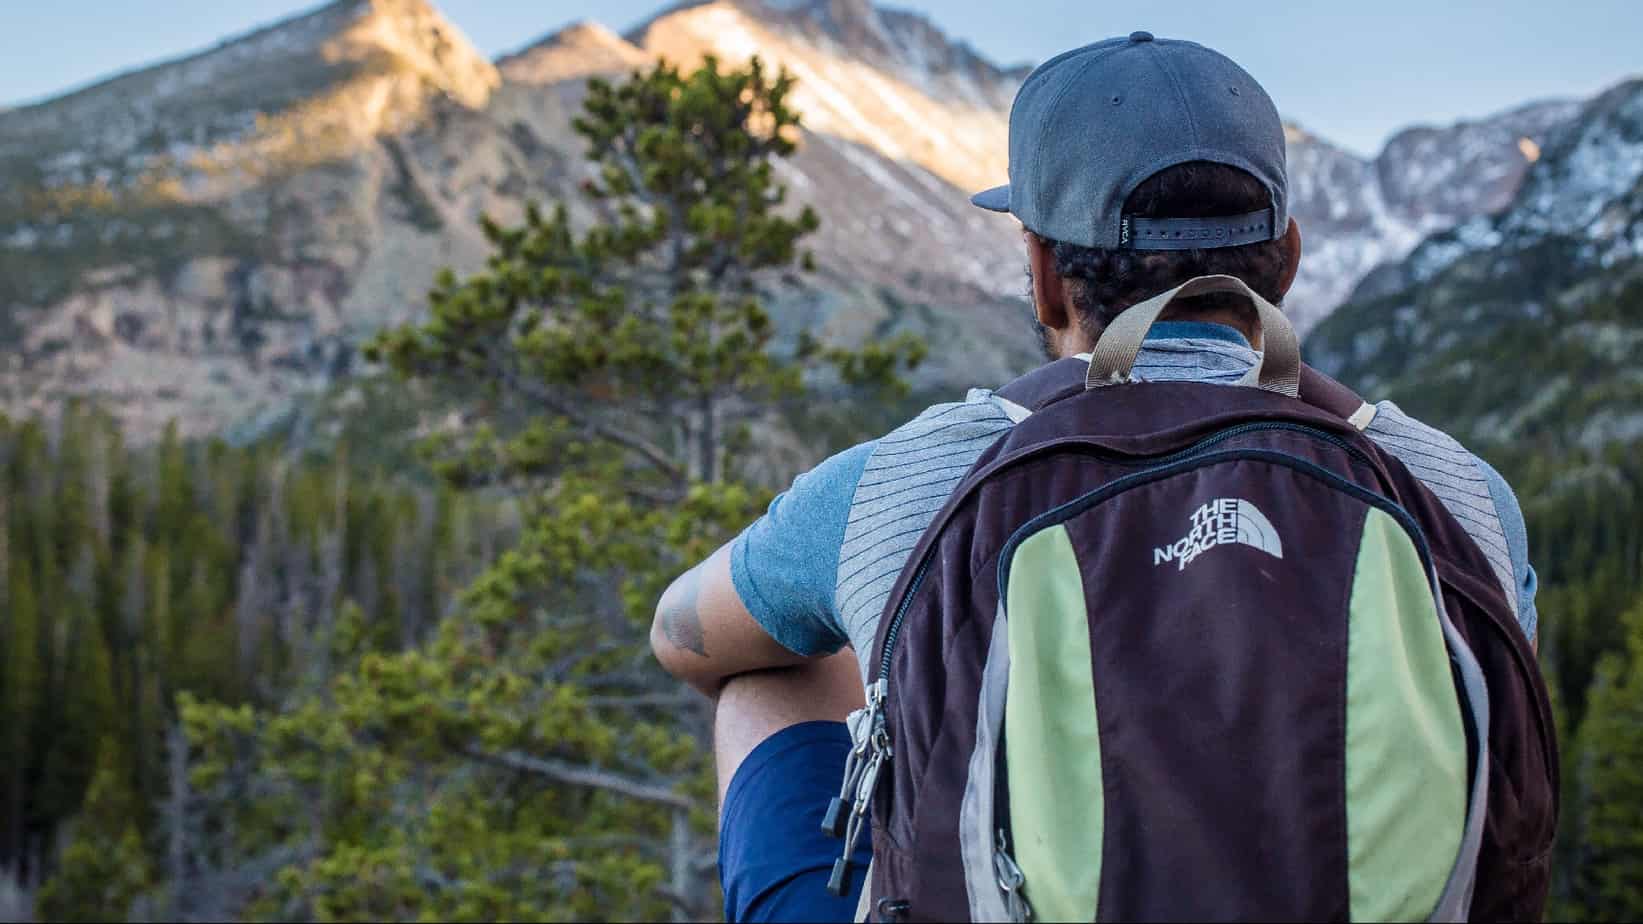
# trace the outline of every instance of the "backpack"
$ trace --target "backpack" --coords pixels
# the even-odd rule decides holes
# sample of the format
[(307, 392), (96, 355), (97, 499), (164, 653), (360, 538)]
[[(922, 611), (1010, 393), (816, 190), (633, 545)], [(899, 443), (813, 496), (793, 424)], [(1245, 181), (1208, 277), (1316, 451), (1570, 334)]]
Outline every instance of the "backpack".
[[(1301, 365), (1295, 336), (1281, 313), (1232, 276), (1195, 279), (1122, 313), (1104, 333), (1089, 363), (1064, 358), (1004, 387), (998, 396), (1031, 412), (980, 457), (920, 539), (888, 600), (869, 661), (867, 707), (849, 718), (855, 747), (823, 828), (850, 841), (828, 887), (843, 895), (856, 874), (847, 858), (870, 819), (874, 852), (859, 917), (880, 920), (1190, 920), (1540, 919), (1546, 898), (1559, 785), (1549, 698), (1532, 651), (1484, 554), (1431, 491), (1361, 431), (1375, 411), (1342, 386)], [(1174, 299), (1213, 292), (1240, 293), (1256, 307), (1266, 351), (1244, 388), (1181, 382), (1136, 384), (1129, 374), (1147, 329)]]

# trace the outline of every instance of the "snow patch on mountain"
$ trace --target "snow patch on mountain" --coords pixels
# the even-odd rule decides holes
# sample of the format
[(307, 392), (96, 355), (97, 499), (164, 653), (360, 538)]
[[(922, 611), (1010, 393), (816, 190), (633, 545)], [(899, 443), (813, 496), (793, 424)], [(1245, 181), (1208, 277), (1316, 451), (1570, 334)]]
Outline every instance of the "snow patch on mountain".
[(1548, 237), (1569, 237), (1586, 242), (1574, 255), (1597, 266), (1612, 266), (1643, 254), (1643, 107), (1643, 79), (1619, 85), (1567, 115), (1568, 103), (1551, 110), (1564, 118), (1548, 126), (1541, 141), (1519, 146), (1527, 166), (1507, 209), (1473, 216), (1423, 239), (1388, 279), (1376, 281), (1362, 296), (1426, 283), (1473, 254), (1496, 251), (1507, 254), (1530, 247)]
[(1576, 233), (1600, 240), (1610, 238), (1620, 227), (1598, 221), (1610, 204), (1634, 191), (1643, 175), (1643, 81), (1635, 81), (1603, 95), (1592, 105), (1592, 117), (1583, 121), (1580, 129), (1547, 153), (1545, 165), (1526, 186), (1522, 199), (1501, 225), (1506, 234)]
[(1539, 148), (1580, 112), (1580, 104), (1562, 100), (1528, 104), (1488, 118), (1461, 122), (1446, 127), (1418, 126), (1395, 135), (1372, 162), (1341, 150), (1295, 126), (1287, 126), (1292, 212), (1304, 232), (1301, 270), (1286, 306), (1304, 335), (1361, 285), (1382, 286), (1390, 283), (1374, 278), (1378, 267), (1392, 267), (1409, 258), (1398, 273), (1413, 273), (1408, 282), (1428, 278), (1466, 253), (1493, 244), (1491, 215), (1508, 206), (1538, 157)]

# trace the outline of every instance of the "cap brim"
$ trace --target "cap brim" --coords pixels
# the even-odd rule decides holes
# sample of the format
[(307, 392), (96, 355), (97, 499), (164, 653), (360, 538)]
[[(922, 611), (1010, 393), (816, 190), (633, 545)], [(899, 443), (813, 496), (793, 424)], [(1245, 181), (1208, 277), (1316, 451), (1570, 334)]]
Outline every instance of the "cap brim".
[(996, 212), (1010, 212), (1010, 187), (1006, 184), (977, 193), (971, 197), (972, 204), (981, 208)]

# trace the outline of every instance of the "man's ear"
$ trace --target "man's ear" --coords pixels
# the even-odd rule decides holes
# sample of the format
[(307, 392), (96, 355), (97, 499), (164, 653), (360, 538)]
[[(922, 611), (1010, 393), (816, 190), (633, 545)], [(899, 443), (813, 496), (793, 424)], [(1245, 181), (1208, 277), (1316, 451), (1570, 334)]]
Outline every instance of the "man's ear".
[(1063, 331), (1069, 328), (1072, 322), (1064, 280), (1056, 271), (1052, 244), (1030, 231), (1023, 229), (1023, 235), (1027, 248), (1032, 281), (1032, 294), (1037, 318), (1043, 326), (1054, 331)]
[(1286, 253), (1285, 273), (1279, 287), (1279, 299), (1281, 300), (1291, 287), (1296, 277), (1302, 252), (1302, 240), (1298, 225), (1294, 218), (1290, 218), (1286, 233), (1281, 240)]

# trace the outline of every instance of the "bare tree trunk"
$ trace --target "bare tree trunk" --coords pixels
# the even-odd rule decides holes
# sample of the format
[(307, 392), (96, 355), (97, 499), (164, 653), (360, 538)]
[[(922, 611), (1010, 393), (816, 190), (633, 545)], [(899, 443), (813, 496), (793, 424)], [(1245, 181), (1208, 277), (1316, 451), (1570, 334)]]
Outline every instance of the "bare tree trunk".
[(86, 440), (86, 473), (89, 498), (89, 515), (100, 547), (106, 550), (110, 547), (112, 528), (110, 518), (110, 484), (108, 452), (101, 427), (94, 424), (88, 426)]
[(180, 724), (173, 723), (167, 730), (167, 742), (169, 778), (169, 793), (166, 804), (167, 848), (167, 880), (175, 896), (186, 892), (183, 885), (188, 874), (187, 861), (187, 833), (189, 793), (187, 743)]
[(235, 626), (238, 662), (243, 677), (258, 676), (255, 661), (272, 640), (268, 631), (270, 615), (274, 608), (278, 589), (274, 583), (274, 555), (277, 547), (284, 539), (284, 515), (286, 466), (278, 463), (270, 473), (268, 497), (258, 517), (249, 548), (242, 554), (235, 604)]
[[(9, 510), (8, 499), (9, 487), (0, 480), (0, 600), (9, 600)], [(10, 638), (9, 631), (9, 624), (4, 612), (0, 612), (0, 639)], [(7, 467), (7, 459), (2, 447), (0, 449), (0, 478), (4, 477)]]
[(330, 664), (337, 613), (341, 603), (345, 568), (347, 516), (349, 485), (345, 469), (339, 469), (336, 480), (333, 519), (330, 529), (322, 531), (318, 541), (320, 562), (317, 608), (310, 631), (309, 654), (310, 663), (317, 665), (316, 684), (322, 685), (332, 672)]
[(719, 480), (718, 473), (718, 439), (716, 413), (717, 409), (713, 398), (705, 395), (700, 401), (700, 427), (697, 434), (699, 459), (699, 478), (705, 483), (715, 483)]
[[(672, 813), (670, 844), (670, 886), (673, 893), (682, 899), (691, 900), (692, 849), (692, 840), (689, 825), (689, 812), (677, 807)], [(690, 914), (681, 903), (675, 902), (672, 911), (672, 921), (685, 922), (691, 920)]]
[[(11, 606), (0, 606), (0, 715), (14, 731), (6, 742), (11, 758), (7, 763), (12, 767), (4, 790), (10, 796), (0, 815), (0, 831), (5, 832), (5, 842), (0, 844), (0, 865), (9, 864), (21, 870), (21, 800), (23, 756), (22, 737), (17, 728), (24, 724), (19, 705), (11, 696), (11, 688), (17, 681), (13, 665), (20, 668), (23, 660), (20, 653), (13, 653), (19, 629), (12, 625)], [(9, 468), (6, 448), (0, 443), (0, 601), (10, 600), (9, 571), (9, 486), (3, 478)], [(6, 888), (4, 878), (0, 876), (0, 888)]]
[(122, 608), (120, 633), (122, 644), (110, 653), (112, 661), (127, 660), (125, 675), (127, 706), (129, 710), (130, 732), (139, 791), (146, 800), (151, 796), (152, 767), (150, 742), (144, 719), (144, 698), (143, 663), (145, 658), (146, 638), (143, 627), (146, 604), (144, 561), (144, 544), (138, 536), (129, 540)]
[(434, 551), (435, 540), (434, 531), (437, 514), (435, 498), (428, 491), (418, 491), (416, 497), (415, 522), (397, 532), (393, 554), (394, 586), (398, 598), (402, 647), (410, 647), (420, 640), (427, 628), (428, 617), (427, 606), (428, 575), (435, 560)]

